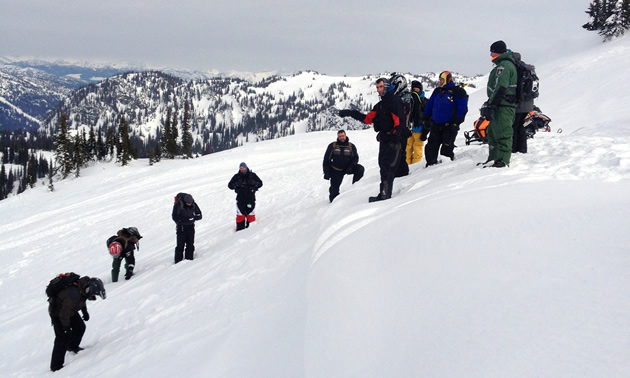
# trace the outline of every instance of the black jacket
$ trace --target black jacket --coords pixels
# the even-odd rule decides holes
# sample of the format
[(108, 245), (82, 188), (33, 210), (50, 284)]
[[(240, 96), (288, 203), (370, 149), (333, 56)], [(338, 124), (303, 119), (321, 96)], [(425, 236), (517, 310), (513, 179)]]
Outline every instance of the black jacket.
[(255, 202), (255, 193), (263, 184), (259, 177), (251, 170), (247, 170), (247, 173), (241, 173), (240, 171), (234, 175), (228, 184), (228, 188), (236, 191), (237, 195), (236, 200), (239, 202)]
[(49, 313), (52, 318), (59, 318), (60, 321), (64, 329), (70, 327), (70, 320), (78, 311), (82, 311), (83, 315), (87, 314), (86, 302), (87, 298), (86, 289), (89, 285), (90, 278), (86, 276), (79, 278), (76, 284), (68, 287), (62, 290), (53, 297), (49, 304)]
[(182, 226), (193, 225), (195, 221), (202, 219), (202, 213), (195, 201), (190, 205), (185, 204), (184, 200), (180, 199), (174, 204), (172, 212), (172, 219), (176, 224)]
[(367, 115), (363, 121), (365, 123), (372, 124), (375, 131), (379, 133), (378, 139), (382, 142), (399, 142), (402, 140), (403, 128), (406, 128), (406, 116), (404, 112), (404, 104), (401, 98), (391, 91), (386, 93)]
[(348, 173), (349, 169), (352, 172), (358, 163), (359, 159), (358, 153), (355, 145), (349, 142), (349, 138), (346, 136), (346, 142), (342, 143), (338, 140), (328, 145), (323, 161), (323, 170), (325, 175), (329, 175), (332, 169), (336, 171), (342, 171)]

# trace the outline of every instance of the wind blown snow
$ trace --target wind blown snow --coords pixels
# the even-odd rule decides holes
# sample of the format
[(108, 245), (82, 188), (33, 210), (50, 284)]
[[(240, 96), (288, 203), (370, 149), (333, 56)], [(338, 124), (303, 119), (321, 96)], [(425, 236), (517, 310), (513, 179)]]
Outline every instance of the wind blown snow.
[[(630, 232), (630, 96), (622, 83), (630, 83), (630, 39), (626, 37), (606, 44), (592, 42), (589, 48), (553, 62), (535, 62), (542, 83), (538, 105), (552, 120), (552, 133), (538, 133), (529, 143), (529, 153), (514, 155), (509, 169), (481, 169), (475, 164), (486, 159), (488, 146), (464, 145), (462, 131), (470, 128), (485, 97), (485, 87), (471, 94), (469, 114), (458, 139), (457, 160), (424, 169), (424, 162), (411, 166), (410, 176), (396, 179), (392, 200), (369, 204), (367, 199), (378, 192), (377, 144), (373, 130), (347, 132), (357, 148), (367, 175), (353, 186), (347, 176), (337, 199), (328, 204), (328, 182), (322, 179), (321, 157), (336, 132), (317, 132), (257, 143), (192, 160), (163, 161), (152, 167), (144, 159), (124, 168), (102, 163), (82, 171), (82, 177), (56, 183), (52, 194), (43, 185), (1, 202), (0, 252), (5, 262), (0, 269), (0, 332), (3, 336), (0, 367), (3, 376), (37, 377), (48, 373), (54, 335), (43, 288), (54, 275), (68, 270), (104, 279), (108, 299), (88, 303), (91, 316), (79, 355), (68, 354), (61, 376), (336, 377), (493, 377), (628, 376), (630, 361)], [(196, 225), (196, 260), (173, 265), (175, 230), (170, 215), (174, 194), (183, 191), (193, 194), (205, 217)], [(257, 222), (242, 232), (235, 233), (235, 195), (226, 185), (242, 160), (265, 182), (257, 197)], [(122, 227), (136, 226), (143, 235), (133, 279), (112, 284), (105, 240)]]

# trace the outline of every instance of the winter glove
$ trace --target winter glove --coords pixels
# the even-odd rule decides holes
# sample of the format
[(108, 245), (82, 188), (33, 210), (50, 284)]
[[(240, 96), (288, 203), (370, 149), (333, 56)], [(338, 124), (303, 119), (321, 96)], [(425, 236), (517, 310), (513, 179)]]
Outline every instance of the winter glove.
[(424, 128), (422, 132), (421, 131), (420, 140), (422, 141), (426, 141), (427, 139), (428, 133)]
[(362, 113), (357, 110), (344, 109), (339, 111), (339, 116), (342, 117), (350, 117), (354, 119), (362, 122), (365, 118), (366, 117)]
[(82, 319), (85, 321), (89, 321), (90, 317), (89, 313), (86, 311), (84, 311), (83, 314)]
[(464, 118), (456, 116), (453, 116), (452, 123), (458, 125), (462, 124), (464, 122)]
[(324, 178), (325, 180), (329, 180), (330, 179), (330, 175), (329, 172), (325, 172), (324, 174)]
[(348, 166), (345, 172), (347, 174), (353, 174), (354, 172), (354, 166), (350, 165), (352, 166)]
[(486, 120), (490, 121), (494, 119), (494, 111), (496, 108), (496, 106), (484, 104), (484, 105), (480, 110), (480, 115), (486, 119)]

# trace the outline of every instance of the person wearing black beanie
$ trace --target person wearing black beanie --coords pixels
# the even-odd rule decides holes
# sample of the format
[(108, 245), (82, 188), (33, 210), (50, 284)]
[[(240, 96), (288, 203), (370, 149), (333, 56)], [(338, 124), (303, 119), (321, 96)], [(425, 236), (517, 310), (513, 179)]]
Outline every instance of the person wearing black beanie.
[(491, 52), (501, 54), (505, 53), (507, 51), (507, 47), (505, 42), (501, 40), (495, 42), (491, 45), (490, 50)]
[(489, 76), (487, 88), (488, 99), (481, 108), (481, 116), (486, 118), (490, 123), (487, 129), (487, 135), (489, 150), (488, 160), (484, 164), (493, 161), (492, 167), (501, 168), (509, 166), (512, 151), (513, 137), (513, 131), (512, 127), (515, 118), (517, 75), (517, 70), (513, 62), (512, 52), (508, 50), (504, 41), (496, 41), (490, 47), (490, 54), (495, 65)]

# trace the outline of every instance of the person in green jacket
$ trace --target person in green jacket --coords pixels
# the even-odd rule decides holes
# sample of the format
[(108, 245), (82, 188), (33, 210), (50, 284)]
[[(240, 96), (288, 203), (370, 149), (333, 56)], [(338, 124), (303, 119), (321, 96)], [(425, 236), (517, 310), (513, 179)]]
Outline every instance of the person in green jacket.
[(513, 62), (512, 52), (508, 50), (505, 42), (500, 40), (493, 43), (490, 48), (490, 54), (495, 65), (489, 76), (487, 88), (488, 99), (481, 109), (481, 115), (490, 121), (487, 131), (489, 150), (488, 160), (484, 164), (493, 161), (492, 167), (501, 168), (509, 165), (512, 151), (512, 145), (513, 131), (512, 127), (515, 117), (516, 100), (517, 70)]

